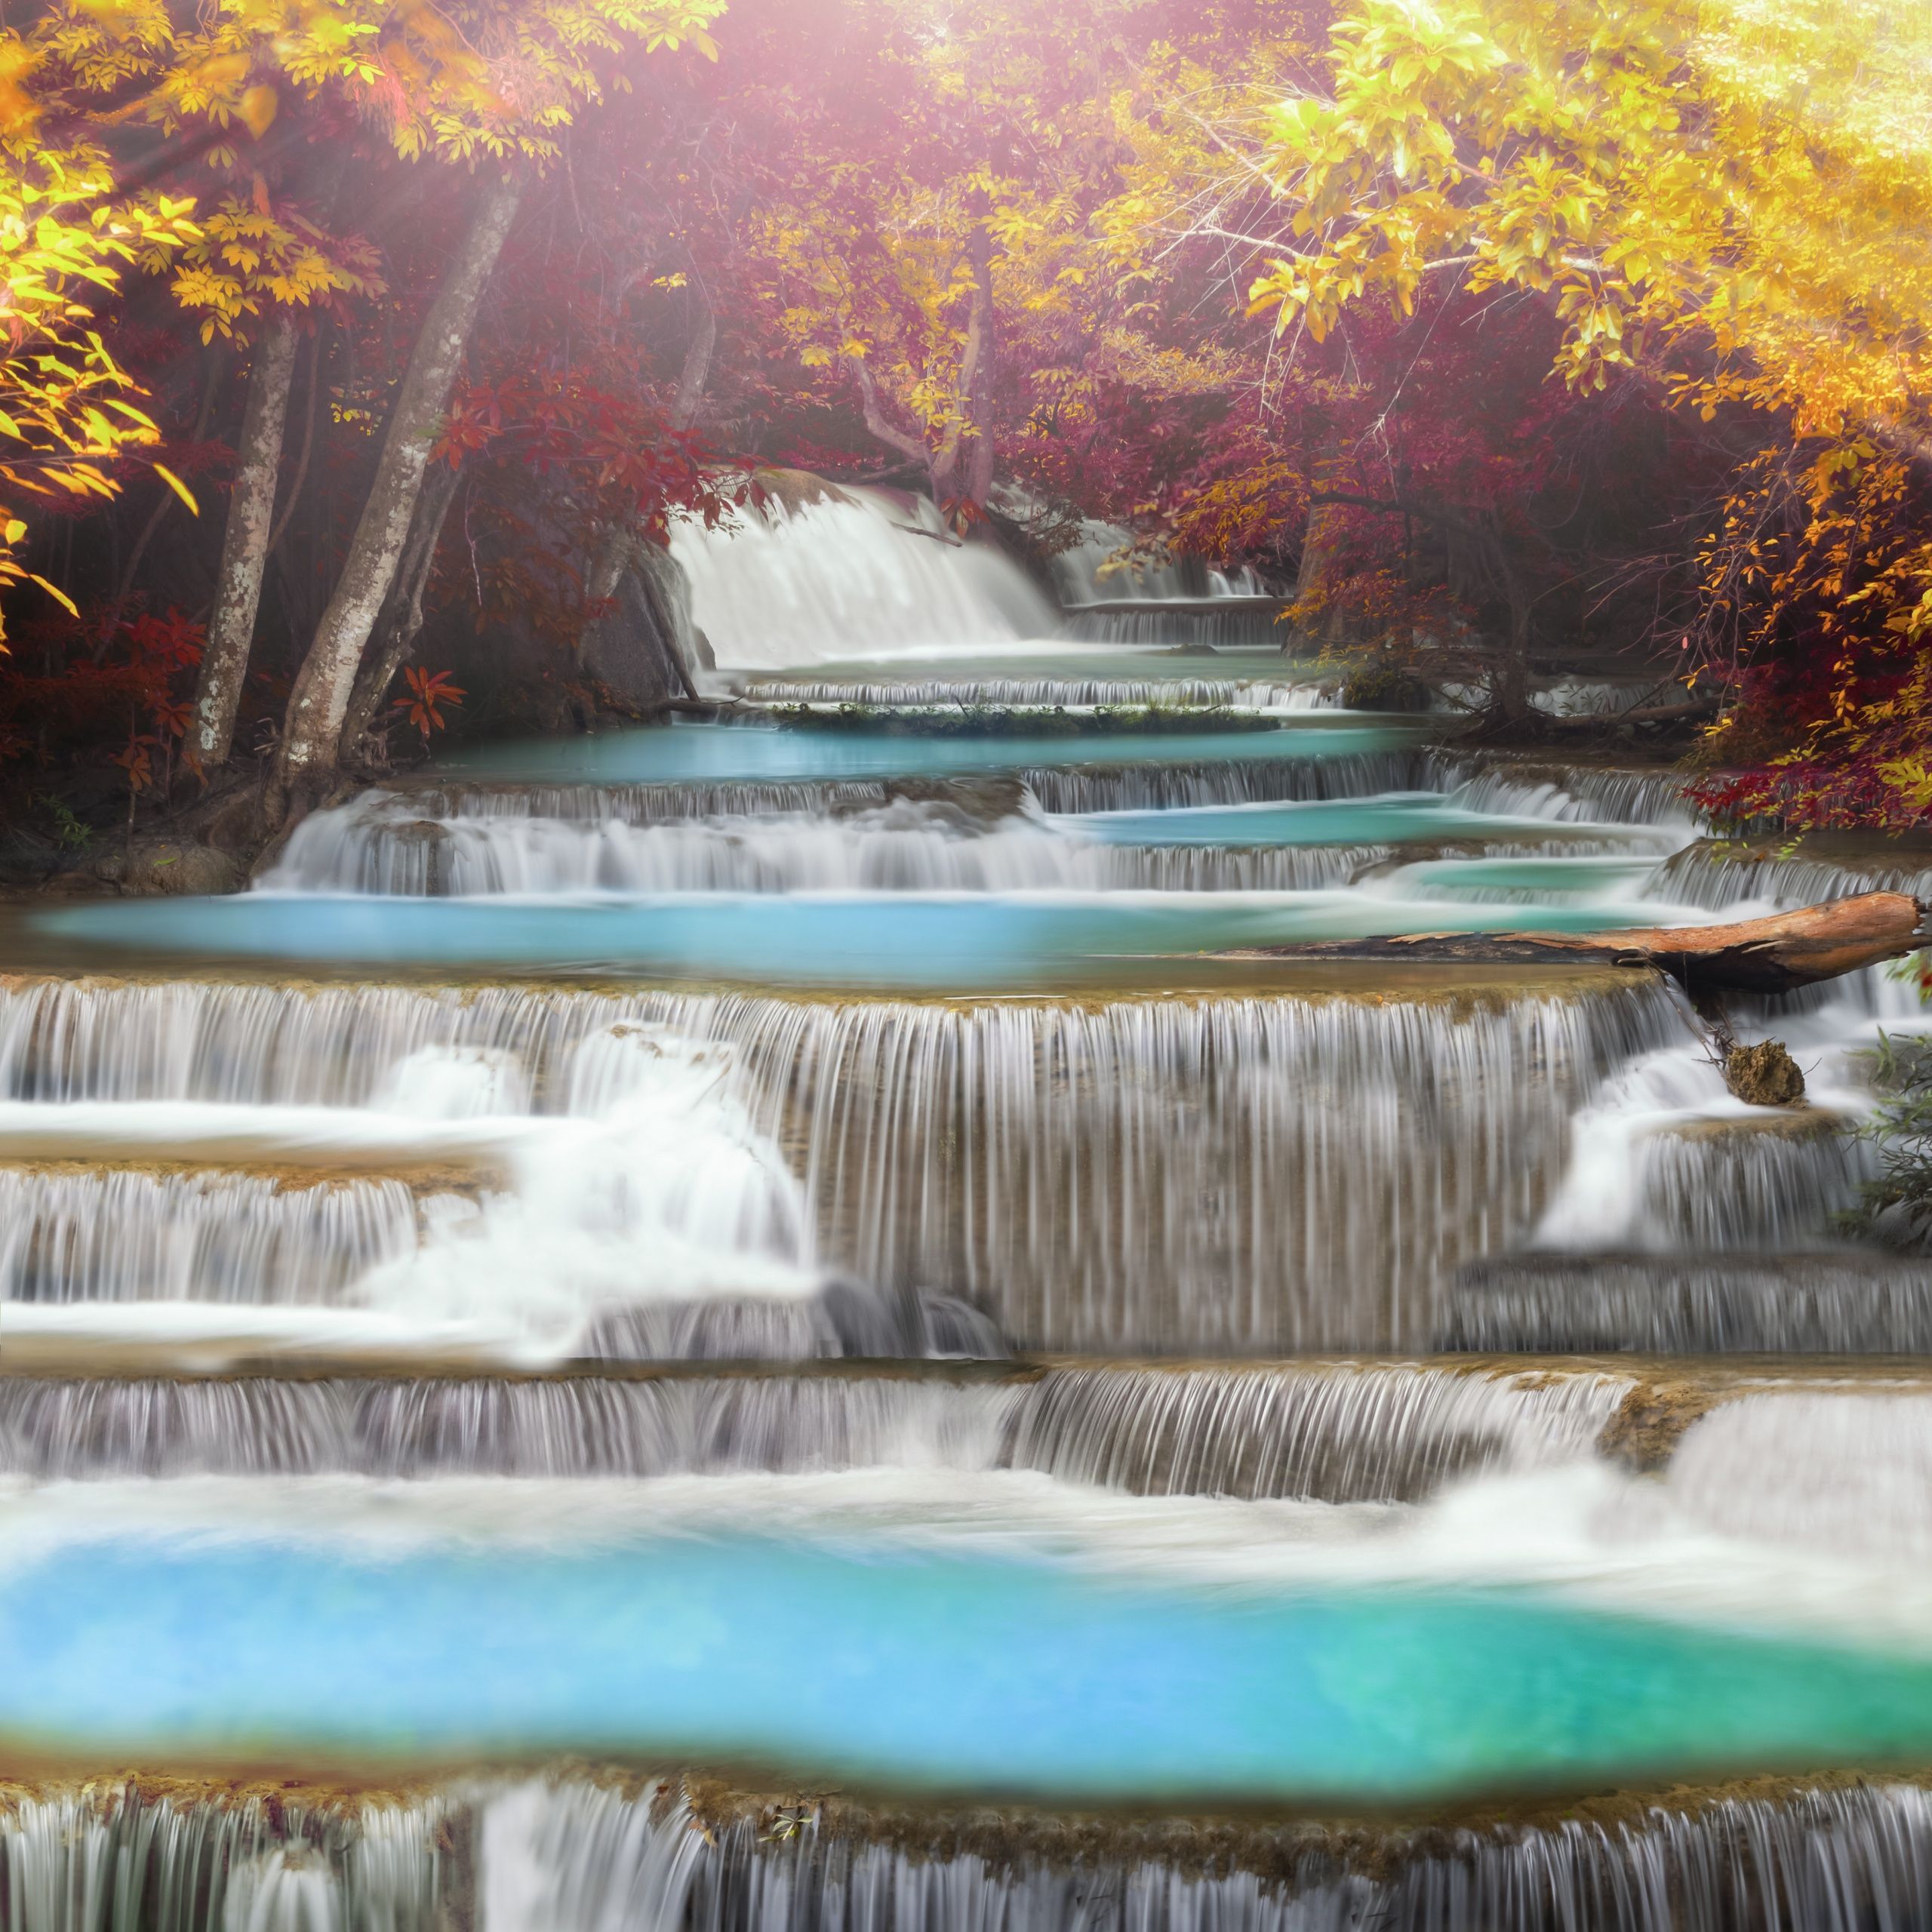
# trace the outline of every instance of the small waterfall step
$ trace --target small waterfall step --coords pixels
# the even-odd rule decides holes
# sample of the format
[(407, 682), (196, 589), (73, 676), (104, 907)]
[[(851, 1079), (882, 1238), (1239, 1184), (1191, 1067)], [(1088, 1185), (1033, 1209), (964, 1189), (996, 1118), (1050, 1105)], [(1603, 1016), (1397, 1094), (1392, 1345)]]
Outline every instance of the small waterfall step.
[(1338, 1503), (1416, 1502), (1457, 1478), (1563, 1466), (1589, 1455), (1639, 1383), (1586, 1363), (1502, 1368), (1396, 1360), (1173, 1367), (1149, 1364), (948, 1364), (866, 1373), (834, 1362), (801, 1368), (584, 1370), (519, 1375), (358, 1374), (320, 1357), (295, 1374), (85, 1374), (51, 1358), (40, 1373), (0, 1376), (0, 1474), (53, 1479), (260, 1474), (598, 1478), (877, 1468), (1038, 1472), (1060, 1481), (1139, 1495), (1291, 1497)]
[[(1607, 974), (1481, 983), (1394, 978), (1266, 995), (923, 1001), (470, 986), (272, 986), (242, 980), (17, 980), (0, 990), (0, 1146), (14, 1155), (220, 1164), (249, 1160), (383, 1168), (469, 1158), (509, 1166), (514, 1184), (472, 1229), (425, 1247), (430, 1271), (392, 1284), (402, 1305), (451, 1312), (564, 1272), (581, 1281), (583, 1306), (689, 1302), (686, 1281), (716, 1294), (771, 1278), (773, 1319), (815, 1306), (825, 1278), (866, 1283), (889, 1311), (912, 1295), (937, 1321), (958, 1297), (1025, 1348), (1202, 1355), (1420, 1346), (1434, 1332), (1438, 1291), (1457, 1264), (1528, 1232), (1561, 1173), (1573, 1112), (1611, 1067), (1683, 1038), (1681, 1011), (1662, 987)], [(1294, 1203), (1285, 1234), (1260, 1204)]]
[[(1932, 1465), (1932, 1364), (1634, 1359), (1631, 1356), (1315, 1359), (1274, 1364), (991, 1361), (596, 1363), (503, 1374), (419, 1362), (382, 1371), (319, 1352), (278, 1370), (169, 1365), (158, 1358), (113, 1366), (9, 1343), (0, 1389), (0, 1475), (50, 1480), (263, 1475), (571, 1478), (882, 1469), (1038, 1472), (1063, 1483), (1135, 1496), (1293, 1499), (1333, 1504), (1425, 1503), (1448, 1483), (1561, 1469), (1593, 1460), (1671, 1478), (1687, 1508), (1736, 1513), (1748, 1488), (1756, 1512), (1783, 1533), (1817, 1485), (1789, 1481), (1792, 1472), (1866, 1457), (1873, 1480), (1892, 1484), (1896, 1516)], [(1780, 1442), (1740, 1477), (1737, 1466), (1769, 1429)]]
[[(984, 781), (934, 787), (934, 794), (811, 813), (699, 815), (639, 824), (620, 815), (568, 818), (468, 808), (431, 817), (418, 795), (383, 789), (305, 819), (257, 890), (461, 897), (495, 894), (924, 891), (1305, 891), (1357, 883), (1382, 869), (1506, 858), (1562, 860), (1578, 875), (1531, 866), (1519, 885), (1505, 872), (1491, 884), (1463, 887), (1453, 866), (1410, 872), (1417, 881), (1441, 875), (1455, 892), (1515, 894), (1604, 889), (1599, 878), (1643, 879), (1662, 852), (1647, 831), (1469, 813), (1438, 792), (1392, 794), (1358, 801), (1303, 801), (1213, 809), (1047, 816), (1023, 786)], [(1577, 863), (1589, 857), (1615, 862), (1594, 872)]]
[(1932, 1261), (1850, 1247), (1807, 1251), (1640, 1254), (1585, 1256), (1547, 1253), (1510, 1254), (1468, 1263), (1451, 1290), (1436, 1344), (1447, 1350), (1537, 1354), (1630, 1350), (1653, 1355), (1737, 1354), (1913, 1356), (1932, 1353)]
[(1922, 1932), (1932, 1923), (1932, 1790), (1912, 1775), (1758, 1779), (1721, 1787), (1597, 1793), (1569, 1803), (1447, 1813), (1420, 1821), (1178, 1816), (1164, 1819), (878, 1802), (617, 1766), (459, 1774), (438, 1783), (372, 1792), (352, 1784), (152, 1774), (18, 1784), (0, 1814), (0, 1878), (20, 1932), (92, 1932), (103, 1924), (186, 1932), (605, 1932), (685, 1925), (752, 1932), (823, 1932), (889, 1923), (896, 1932), (1060, 1932), (1075, 1924), (1093, 1932), (1733, 1932), (1743, 1927)]

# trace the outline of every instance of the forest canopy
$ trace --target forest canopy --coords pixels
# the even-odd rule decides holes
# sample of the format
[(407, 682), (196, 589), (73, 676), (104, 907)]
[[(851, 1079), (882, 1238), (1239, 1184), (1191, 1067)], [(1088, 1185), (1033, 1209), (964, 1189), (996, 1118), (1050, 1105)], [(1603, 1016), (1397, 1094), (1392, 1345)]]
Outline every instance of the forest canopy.
[(0, 47), (7, 334), (0, 395), (0, 789), (29, 837), (57, 841), (88, 815), (245, 788), (270, 823), (441, 729), (571, 728), (627, 702), (593, 674), (583, 641), (674, 519), (757, 517), (798, 472), (921, 493), (961, 541), (1002, 544), (1036, 566), (1098, 517), (1150, 553), (1251, 571), (1284, 602), (1283, 645), (1458, 685), (1498, 732), (1521, 724), (1532, 660), (1591, 645), (1657, 662), (1696, 739), (1702, 795), (1723, 817), (1804, 825), (1913, 824), (1932, 818), (1932, 441), (1924, 315), (1932, 275), (1932, 19), (1871, 0), (55, 0), (9, 11)]

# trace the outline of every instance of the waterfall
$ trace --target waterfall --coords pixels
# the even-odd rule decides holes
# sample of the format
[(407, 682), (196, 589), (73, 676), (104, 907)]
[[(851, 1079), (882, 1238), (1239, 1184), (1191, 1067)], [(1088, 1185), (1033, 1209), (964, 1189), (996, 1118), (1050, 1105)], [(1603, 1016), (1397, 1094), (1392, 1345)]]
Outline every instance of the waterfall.
[(1063, 675), (1030, 677), (946, 678), (919, 682), (878, 678), (832, 681), (801, 678), (760, 677), (752, 688), (761, 699), (786, 703), (851, 703), (872, 706), (1198, 706), (1270, 711), (1303, 711), (1340, 706), (1340, 689), (1331, 682), (1290, 681), (1277, 676), (1232, 675), (1165, 678), (1080, 673), (1074, 657)]
[[(365, 988), (315, 990), (181, 983), (108, 987), (48, 983), (0, 998), (0, 1143), (107, 1159), (203, 1159), (202, 1172), (0, 1171), (15, 1213), (0, 1238), (0, 1272), (14, 1333), (234, 1334), (345, 1346), (465, 1346), (605, 1358), (998, 1351), (984, 1320), (903, 1284), (884, 1296), (832, 1277), (817, 1263), (807, 1197), (780, 1149), (745, 1109), (729, 1042), (671, 1031), (632, 1001)], [(434, 1164), (464, 1149), (486, 1151), (500, 1183), (454, 1193), (441, 1181), (420, 1201), (402, 1178), (330, 1177), (300, 1187), (230, 1166), (281, 1159), (313, 1166)], [(253, 1310), (188, 1319), (188, 1303)]]
[[(1730, 1537), (1803, 1538), (1826, 1551), (1932, 1556), (1932, 1397), (1907, 1392), (1782, 1392), (1740, 1395), (1690, 1424), (1667, 1466), (1667, 1487), (1672, 1503), (1697, 1523)], [(1777, 1471), (1777, 1481), (1764, 1481), (1767, 1469)]]
[(1915, 1783), (1874, 1783), (1582, 1808), (1582, 1815), (1548, 1823), (1407, 1831), (1400, 1827), (1245, 1826), (1234, 1822), (1023, 1820), (994, 1812), (928, 1820), (915, 1811), (871, 1815), (852, 1805), (752, 1798), (694, 1805), (672, 1785), (631, 1790), (578, 1780), (508, 1791), (486, 1805), (478, 1835), (481, 1932), (612, 1932), (638, 1924), (698, 1926), (717, 1932), (1344, 1932), (1371, 1925), (1380, 1932), (1733, 1932), (1742, 1926), (1921, 1932), (1932, 1886), (1932, 1795)]
[[(1454, 1266), (1527, 1231), (1561, 1169), (1570, 1116), (1611, 1066), (1678, 1035), (1678, 1008), (1659, 987), (1606, 978), (1565, 992), (1358, 1001), (1345, 995), (936, 1004), (656, 992), (611, 995), (526, 989), (30, 982), (0, 993), (1, 1127), (42, 1141), (66, 1118), (77, 1137), (127, 1132), (111, 1102), (164, 1102), (149, 1131), (177, 1143), (197, 1130), (198, 1103), (365, 1108), (403, 1063), (426, 1051), (510, 1056), (537, 1113), (470, 1123), (350, 1116), (357, 1133), (389, 1120), (398, 1137), (488, 1130), (523, 1177), (423, 1262), (405, 1257), (372, 1305), (474, 1308), (490, 1281), (522, 1306), (529, 1272), (548, 1283), (535, 1313), (560, 1320), (637, 1272), (635, 1229), (653, 1227), (652, 1261), (673, 1281), (800, 1294), (828, 1267), (888, 1290), (934, 1289), (974, 1302), (1020, 1345), (1083, 1350), (1401, 1347), (1428, 1340), (1438, 1285)], [(688, 1210), (675, 1197), (700, 1148), (730, 1185)], [(646, 1081), (631, 1112), (611, 1115), (601, 1068)], [(722, 1055), (715, 1089), (699, 1079), (706, 1054)], [(611, 1300), (649, 1303), (663, 1291), (635, 1288)]]
[(1760, 1249), (1774, 1251), (1828, 1244), (1835, 1238), (1835, 1217), (1857, 1207), (1862, 1185), (1876, 1177), (1876, 1154), (1869, 1143), (1847, 1137), (1838, 1118), (1814, 1112), (1767, 1123), (1716, 1119), (1651, 1134), (1644, 1138), (1631, 1245), (1660, 1252)]
[(1143, 600), (1109, 608), (1071, 608), (1066, 615), (1066, 635), (1074, 641), (1127, 648), (1182, 648), (1194, 651), (1285, 649), (1296, 639), (1281, 624), (1282, 601), (1272, 596), (1231, 594), (1196, 600)]
[(1888, 891), (1932, 897), (1932, 867), (1873, 861), (1850, 866), (1820, 859), (1752, 852), (1734, 853), (1703, 843), (1687, 846), (1660, 864), (1650, 886), (1655, 895), (1681, 903), (1726, 911), (1752, 903), (1782, 907), (1802, 906), (1866, 892)]
[(152, 1173), (108, 1169), (0, 1168), (0, 1302), (195, 1300), (254, 1304), (334, 1301), (359, 1276), (417, 1245), (418, 1205), (412, 1188), (395, 1178), (357, 1177), (305, 1185), (243, 1172)]
[(693, 617), (721, 667), (778, 668), (922, 647), (985, 647), (1052, 635), (1058, 617), (1020, 570), (990, 543), (959, 543), (922, 499), (903, 500), (855, 488), (789, 506), (774, 501), (715, 530), (688, 518), (673, 521), (670, 549), (690, 581)]
[(1449, 1295), (1436, 1346), (1480, 1352), (1555, 1353), (1631, 1351), (1660, 1355), (1744, 1354), (1920, 1355), (1932, 1353), (1932, 1263), (1866, 1251), (1587, 1257), (1546, 1254), (1500, 1256), (1467, 1265)]
[(1423, 1365), (1367, 1365), (1287, 1370), (1069, 1368), (1051, 1372), (1028, 1387), (1009, 1421), (1008, 1465), (1139, 1493), (1304, 1497), (1336, 1502), (1419, 1500), (1448, 1479), (1478, 1471), (1546, 1466), (1587, 1456), (1630, 1385), (1614, 1376), (1467, 1374)]
[(1079, 641), (1128, 647), (1186, 645), (1190, 648), (1281, 647), (1291, 636), (1278, 623), (1282, 602), (1267, 593), (1253, 571), (1245, 567), (1231, 573), (1135, 552), (1134, 534), (1124, 528), (1089, 518), (1083, 523), (1081, 541), (1052, 559), (1069, 637)]
[(615, 1771), (521, 1781), (474, 1777), (420, 1796), (245, 1793), (181, 1780), (157, 1795), (137, 1784), (58, 1787), (16, 1798), (0, 1819), (8, 1923), (29, 1932), (427, 1932), (460, 1924), (484, 1932), (617, 1932), (687, 1927), (707, 1932), (1735, 1932), (1742, 1926), (1835, 1932), (1922, 1932), (1932, 1886), (1932, 1794), (1909, 1780), (1768, 1781), (1743, 1792), (1586, 1802), (1566, 1817), (1487, 1825), (1294, 1824), (872, 1810), (848, 1801), (735, 1793)]
[[(1035, 808), (1060, 813), (1306, 800), (1364, 798), (1389, 792), (1450, 789), (1437, 780), (1451, 769), (1417, 749), (1388, 749), (1310, 759), (1280, 758), (1026, 768), (1009, 776), (892, 780), (503, 784), (457, 781), (374, 790), (342, 810), (311, 815), (291, 840), (291, 850), (322, 855), (374, 823), (392, 827), (394, 836), (434, 839), (441, 825), (451, 820), (528, 819), (645, 827), (803, 817), (835, 817), (904, 801), (976, 803), (998, 794), (1005, 811)], [(275, 869), (264, 875), (264, 883), (291, 881), (300, 876)]]
[(1512, 816), (1658, 826), (1694, 835), (1700, 821), (1683, 795), (1683, 780), (1671, 772), (1586, 766), (1545, 767), (1516, 760), (1469, 760), (1451, 753), (1438, 756), (1435, 781), (1439, 789), (1460, 789), (1458, 801), (1468, 810)]
[(452, 1807), (440, 1795), (389, 1801), (332, 1795), (319, 1806), (287, 1798), (280, 1789), (211, 1787), (153, 1780), (121, 1784), (106, 1780), (15, 1799), (0, 1816), (0, 1856), (8, 1925), (20, 1932), (435, 1932), (454, 1884), (445, 1841)]
[(1035, 1470), (1060, 1481), (1142, 1494), (1284, 1497), (1337, 1503), (1420, 1501), (1451, 1478), (1561, 1465), (1588, 1455), (1630, 1384), (1596, 1372), (1499, 1374), (1400, 1362), (1269, 1368), (1058, 1367), (998, 1383), (847, 1374), (538, 1377), (112, 1379), (17, 1378), (0, 1380), (0, 1472), (53, 1479), (218, 1474), (633, 1477), (863, 1468)]
[(344, 808), (309, 815), (263, 884), (275, 891), (445, 896), (503, 894), (737, 892), (1300, 890), (1343, 882), (1390, 848), (1358, 845), (1231, 850), (1219, 848), (1136, 848), (1095, 841), (1072, 826), (1051, 826), (1035, 816), (975, 822), (950, 801), (900, 799), (856, 812), (786, 818), (728, 817), (686, 823), (635, 826), (612, 818), (570, 820), (494, 814), (428, 820), (381, 792)]

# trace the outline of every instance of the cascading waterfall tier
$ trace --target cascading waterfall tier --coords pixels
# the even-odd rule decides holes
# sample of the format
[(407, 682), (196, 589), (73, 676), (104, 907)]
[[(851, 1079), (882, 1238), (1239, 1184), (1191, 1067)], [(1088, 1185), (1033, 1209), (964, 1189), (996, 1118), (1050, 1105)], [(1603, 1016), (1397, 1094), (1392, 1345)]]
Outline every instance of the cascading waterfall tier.
[(1446, 1481), (1478, 1472), (1556, 1466), (1587, 1456), (1632, 1385), (1596, 1371), (1490, 1373), (1420, 1364), (1361, 1364), (1184, 1370), (1119, 1366), (1066, 1367), (1001, 1382), (876, 1375), (436, 1377), (0, 1378), (0, 1473), (52, 1479), (217, 1474), (630, 1477), (883, 1467), (1038, 1470), (1060, 1480), (1140, 1494), (1291, 1497), (1337, 1503), (1420, 1501)]
[(48, 1789), (17, 1797), (0, 1817), (0, 1871), (11, 1924), (25, 1932), (620, 1932), (681, 1927), (708, 1932), (1733, 1932), (1746, 1927), (1819, 1932), (1922, 1932), (1932, 1921), (1932, 1792), (1907, 1780), (1761, 1783), (1736, 1791), (1592, 1800), (1548, 1820), (1372, 1826), (1184, 1818), (1163, 1823), (1013, 1812), (887, 1811), (795, 1793), (735, 1795), (707, 1781), (580, 1772), (536, 1780), (473, 1776), (430, 1792), (379, 1798), (299, 1786), (251, 1789), (146, 1781)]
[(1269, 595), (1230, 595), (1207, 598), (1125, 600), (1100, 608), (1074, 607), (1066, 612), (1063, 633), (1072, 641), (1131, 648), (1174, 646), (1201, 650), (1281, 648), (1295, 641), (1281, 624), (1284, 601)]
[[(641, 824), (608, 816), (571, 820), (482, 811), (427, 818), (418, 801), (381, 791), (306, 819), (260, 886), (269, 891), (441, 897), (515, 894), (844, 891), (1300, 891), (1343, 884), (1398, 856), (1397, 845), (1371, 842), (1240, 846), (1235, 831), (1227, 844), (1131, 844), (1098, 838), (1080, 820), (1048, 821), (1017, 786), (814, 814), (726, 816)], [(1616, 840), (1555, 830), (1542, 841), (1513, 826), (1506, 838), (1454, 834), (1454, 848), (1461, 857), (1616, 854), (1628, 849)]]
[(1628, 1350), (1663, 1355), (1749, 1354), (1924, 1355), (1932, 1352), (1932, 1262), (1850, 1249), (1786, 1254), (1591, 1255), (1535, 1254), (1500, 1256), (1466, 1265), (1450, 1294), (1435, 1345), (1447, 1349), (1483, 1352), (1581, 1353)]
[[(1679, 1008), (1660, 986), (1603, 974), (1542, 989), (1506, 981), (1444, 997), (1314, 995), (940, 1004), (654, 992), (614, 995), (504, 987), (437, 991), (361, 985), (301, 989), (247, 983), (29, 982), (0, 995), (1, 1145), (146, 1132), (177, 1149), (195, 1131), (240, 1132), (254, 1109), (362, 1108), (395, 1085), (405, 1063), (491, 1081), (488, 1121), (598, 1116), (645, 1054), (724, 1053), (734, 1110), (717, 1124), (753, 1192), (724, 1200), (733, 1229), (804, 1224), (773, 1251), (877, 1286), (963, 1295), (1020, 1345), (1083, 1352), (1398, 1348), (1428, 1340), (1439, 1285), (1457, 1264), (1527, 1232), (1561, 1168), (1571, 1113), (1608, 1066), (1679, 1033)], [(558, 1255), (533, 1221), (506, 1235), (506, 1264), (542, 1272)], [(555, 1140), (545, 1197), (583, 1187), (581, 1148)], [(456, 1251), (441, 1294), (460, 1298), (477, 1252)], [(444, 1136), (480, 1131), (473, 1122), (426, 1121), (418, 1158)], [(650, 1196), (685, 1233), (696, 1226), (658, 1179)], [(659, 1168), (687, 1129), (666, 1120), (650, 1143)], [(782, 1183), (769, 1164), (782, 1149), (797, 1179)]]
[(467, 1804), (435, 1793), (384, 1799), (263, 1784), (212, 1786), (172, 1778), (100, 1780), (15, 1797), (0, 1815), (0, 1892), (13, 1932), (435, 1932), (451, 1904), (470, 1895)]
[(496, 1801), (477, 1829), (483, 1925), (494, 1932), (496, 1912), (568, 1932), (679, 1922), (725, 1932), (830, 1932), (890, 1924), (896, 1932), (963, 1932), (991, 1924), (1032, 1932), (1077, 1925), (1103, 1932), (1727, 1932), (1744, 1925), (1916, 1932), (1932, 1922), (1932, 1796), (1918, 1784), (1873, 1783), (1727, 1797), (1598, 1804), (1551, 1823), (1423, 1830), (1256, 1827), (1184, 1820), (1167, 1826), (984, 1814), (939, 1822), (913, 1812), (874, 1815), (846, 1804), (693, 1800), (665, 1786), (634, 1794), (581, 1784), (530, 1786)]
[(1651, 888), (1659, 897), (1720, 911), (1758, 902), (1784, 906), (1802, 906), (1866, 892), (1890, 891), (1932, 898), (1932, 866), (1888, 863), (1875, 858), (1854, 865), (1823, 858), (1737, 851), (1734, 848), (1700, 843), (1687, 846), (1660, 865)]
[(359, 1276), (414, 1247), (420, 1237), (417, 1192), (399, 1178), (361, 1176), (300, 1184), (285, 1178), (223, 1171), (158, 1171), (66, 1167), (0, 1169), (0, 1302), (203, 1301), (254, 1304), (333, 1302)]
[(671, 549), (690, 583), (693, 617), (721, 667), (779, 668), (915, 646), (985, 647), (1054, 635), (1058, 616), (1017, 566), (990, 543), (961, 543), (922, 498), (894, 499), (871, 491), (839, 489), (789, 506), (775, 501), (713, 530), (691, 519), (673, 520)]
[(1341, 694), (1332, 682), (1251, 675), (1161, 677), (1081, 676), (1069, 671), (1066, 675), (1031, 677), (938, 678), (916, 682), (883, 675), (847, 679), (764, 676), (754, 681), (751, 694), (773, 703), (844, 703), (887, 707), (949, 706), (1219, 707), (1269, 711), (1300, 711), (1339, 707)]
[(1682, 780), (1670, 772), (1587, 765), (1548, 766), (1514, 758), (1469, 757), (1450, 752), (1436, 754), (1433, 769), (1437, 789), (1463, 787), (1463, 801), (1469, 809), (1512, 816), (1682, 828), (1688, 837), (1700, 825), (1698, 815), (1684, 796)]
[(1870, 1142), (1850, 1137), (1840, 1119), (1820, 1109), (1781, 1118), (1715, 1119), (1651, 1134), (1641, 1143), (1633, 1225), (1644, 1246), (1662, 1254), (1749, 1250), (1780, 1251), (1826, 1244), (1838, 1219), (1857, 1206), (1862, 1186), (1876, 1175), (1876, 1154)]
[(1026, 807), (1064, 813), (1296, 801), (1364, 798), (1390, 792), (1453, 789), (1455, 781), (1435, 782), (1451, 770), (1418, 749), (1391, 749), (1313, 758), (1235, 759), (1209, 764), (1169, 763), (1023, 768), (1003, 777), (616, 783), (491, 783), (457, 781), (374, 790), (356, 804), (357, 813), (400, 823), (502, 818), (620, 823), (641, 827), (787, 817), (848, 815), (894, 804), (990, 798), (997, 786), (1008, 811)]

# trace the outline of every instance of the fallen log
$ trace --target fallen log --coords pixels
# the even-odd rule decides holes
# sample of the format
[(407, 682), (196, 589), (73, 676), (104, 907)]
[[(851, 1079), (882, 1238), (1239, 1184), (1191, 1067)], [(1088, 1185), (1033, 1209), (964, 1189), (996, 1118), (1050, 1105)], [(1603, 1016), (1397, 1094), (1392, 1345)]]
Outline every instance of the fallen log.
[(1613, 727), (1691, 723), (1716, 718), (1720, 708), (1719, 699), (1714, 696), (1669, 704), (1640, 706), (1621, 712), (1595, 712), (1565, 715), (1551, 714), (1537, 721), (1540, 727), (1555, 734), (1580, 736), (1601, 733)]
[(1614, 929), (1585, 934), (1540, 932), (1429, 933), (1312, 943), (1244, 951), (1235, 957), (1444, 963), (1468, 965), (1590, 964), (1657, 969), (1674, 977), (1691, 993), (1781, 992), (1834, 978), (1932, 944), (1932, 906), (1904, 894), (1875, 891), (1758, 919), (1705, 927)]

